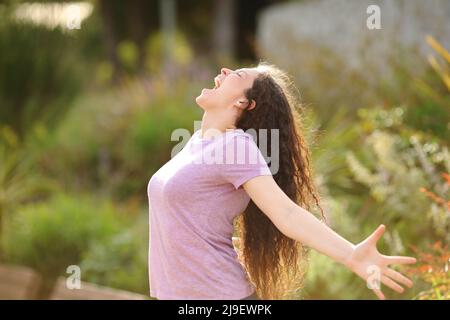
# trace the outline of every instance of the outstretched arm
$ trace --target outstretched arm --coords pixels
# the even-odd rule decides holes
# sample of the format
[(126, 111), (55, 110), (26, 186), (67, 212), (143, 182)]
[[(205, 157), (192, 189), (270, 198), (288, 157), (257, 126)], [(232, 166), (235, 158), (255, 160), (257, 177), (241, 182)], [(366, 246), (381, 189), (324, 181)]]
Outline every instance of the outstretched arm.
[[(387, 256), (378, 252), (376, 244), (383, 234), (385, 229), (384, 225), (380, 225), (368, 238), (356, 245), (353, 244), (338, 234), (308, 211), (294, 203), (278, 186), (272, 176), (258, 176), (244, 183), (243, 187), (253, 201), (269, 218), (283, 234), (297, 241), (326, 255), (345, 266), (369, 283), (370, 281), (381, 282), (397, 292), (402, 293), (404, 289), (398, 283), (412, 288), (412, 281), (400, 273), (387, 266), (394, 264), (409, 264), (416, 263), (416, 259), (412, 257), (396, 256)], [(379, 299), (385, 299), (384, 295), (378, 285), (370, 285)]]

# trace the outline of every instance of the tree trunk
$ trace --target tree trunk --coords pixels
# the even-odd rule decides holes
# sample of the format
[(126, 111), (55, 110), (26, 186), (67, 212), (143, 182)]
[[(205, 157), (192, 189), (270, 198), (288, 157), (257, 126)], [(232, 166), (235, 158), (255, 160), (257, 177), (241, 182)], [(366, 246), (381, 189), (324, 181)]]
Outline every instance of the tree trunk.
[(176, 20), (176, 0), (160, 0), (159, 4), (160, 6), (160, 22), (162, 35), (163, 65), (163, 74), (169, 78), (170, 78), (175, 70), (173, 70), (174, 66), (173, 55), (175, 48), (175, 42)]
[(110, 0), (99, 0), (99, 4), (100, 14), (102, 19), (103, 29), (103, 37), (106, 48), (108, 58), (113, 67), (113, 81), (117, 81), (119, 76), (120, 70), (120, 63), (117, 54), (117, 37), (115, 32), (114, 19), (113, 4), (114, 2)]
[(129, 18), (128, 22), (130, 27), (131, 38), (136, 45), (138, 49), (138, 59), (137, 64), (138, 72), (142, 72), (144, 67), (145, 59), (145, 39), (146, 35), (144, 23), (145, 4), (143, 0), (130, 0), (126, 3), (129, 10)]
[(235, 17), (235, 0), (215, 0), (214, 8), (213, 29), (213, 37), (212, 41), (214, 50), (214, 54), (216, 61), (220, 64), (226, 64), (234, 59), (235, 25), (236, 24)]

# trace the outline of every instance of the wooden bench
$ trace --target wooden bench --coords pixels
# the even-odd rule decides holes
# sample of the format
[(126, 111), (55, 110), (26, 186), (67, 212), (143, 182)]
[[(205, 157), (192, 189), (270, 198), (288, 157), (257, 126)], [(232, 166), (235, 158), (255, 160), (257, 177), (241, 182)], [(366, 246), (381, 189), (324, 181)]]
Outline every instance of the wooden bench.
[(41, 277), (34, 271), (26, 267), (12, 265), (0, 264), (0, 299), (7, 300), (16, 300), (35, 299), (41, 282)]
[(91, 283), (81, 282), (80, 289), (68, 289), (66, 285), (66, 278), (60, 277), (57, 281), (55, 286), (49, 298), (49, 299), (54, 300), (146, 300), (150, 298), (147, 296), (135, 293), (111, 288), (98, 285)]

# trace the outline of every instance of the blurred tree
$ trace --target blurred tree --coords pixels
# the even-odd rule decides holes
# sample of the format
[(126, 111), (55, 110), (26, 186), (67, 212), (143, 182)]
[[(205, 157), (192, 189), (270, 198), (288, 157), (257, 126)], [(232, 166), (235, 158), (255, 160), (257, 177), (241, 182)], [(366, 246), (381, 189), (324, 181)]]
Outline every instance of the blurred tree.
[[(220, 0), (209, 1), (205, 0), (178, 1), (174, 0), (166, 1), (151, 0), (147, 1), (139, 0), (131, 0), (126, 2), (118, 0), (97, 0), (102, 18), (104, 41), (108, 58), (113, 66), (116, 78), (123, 70), (117, 54), (117, 49), (121, 41), (130, 40), (134, 42), (138, 49), (138, 70), (143, 71), (145, 56), (144, 44), (147, 38), (160, 29), (166, 29), (169, 35), (171, 28), (176, 28), (184, 32), (198, 54), (204, 51), (209, 52), (211, 48), (216, 62), (227, 61), (238, 59), (254, 60), (257, 56), (255, 40), (256, 24), (258, 12), (270, 4), (288, 0), (272, 0), (250, 1)], [(170, 42), (170, 35), (166, 41)]]
[(102, 17), (103, 31), (103, 38), (108, 58), (113, 67), (113, 78), (117, 79), (119, 67), (119, 63), (118, 56), (116, 49), (118, 40), (117, 39), (114, 22), (113, 1), (99, 0), (99, 5), (100, 13)]
[(19, 139), (24, 137), (27, 131), (40, 121), (49, 127), (53, 127), (64, 114), (70, 106), (70, 102), (80, 89), (79, 64), (76, 59), (76, 50), (74, 46), (73, 38), (64, 33), (59, 28), (52, 30), (45, 27), (13, 21), (8, 12), (0, 15), (0, 77), (0, 127), (7, 124), (18, 134)]
[(160, 14), (160, 26), (162, 35), (163, 65), (163, 74), (170, 76), (172, 75), (173, 61), (173, 52), (175, 49), (175, 40), (176, 18), (176, 0), (159, 0)]
[[(216, 0), (212, 1), (202, 0), (179, 1), (175, 0), (166, 1), (152, 0), (131, 0), (127, 1), (115, 0), (90, 0), (95, 7), (94, 14), (100, 16), (102, 41), (105, 49), (105, 54), (113, 70), (113, 79), (118, 79), (125, 71), (130, 72), (130, 70), (124, 67), (117, 52), (121, 42), (130, 40), (137, 48), (137, 60), (135, 72), (142, 72), (145, 68), (146, 55), (145, 46), (147, 39), (165, 25), (168, 20), (161, 16), (165, 8), (174, 7), (173, 13), (180, 12), (176, 17), (176, 26), (185, 33), (192, 47), (199, 53), (203, 51), (208, 52), (212, 49), (213, 53), (212, 57), (218, 62), (232, 60), (236, 58), (240, 60), (254, 60), (257, 56), (255, 37), (257, 17), (260, 10), (274, 3), (286, 1), (288, 0), (239, 1), (232, 0)], [(26, 2), (22, 0), (12, 0), (4, 2), (11, 4)], [(48, 0), (40, 2), (71, 2), (63, 0)]]
[(133, 41), (138, 49), (137, 70), (142, 72), (145, 62), (145, 43), (148, 36), (152, 33), (157, 30), (158, 22), (158, 0), (152, 0), (147, 1), (141, 0), (131, 0), (127, 1), (113, 0), (98, 0), (98, 6), (103, 28), (103, 39), (108, 59), (112, 65), (113, 69), (113, 77), (116, 81), (120, 75), (124, 71), (118, 55), (118, 49), (120, 42), (127, 40)]
[(214, 17), (212, 22), (213, 28), (213, 35), (212, 40), (215, 53), (215, 58), (220, 62), (234, 57), (236, 31), (235, 26), (235, 16), (236, 4), (235, 0), (215, 0)]

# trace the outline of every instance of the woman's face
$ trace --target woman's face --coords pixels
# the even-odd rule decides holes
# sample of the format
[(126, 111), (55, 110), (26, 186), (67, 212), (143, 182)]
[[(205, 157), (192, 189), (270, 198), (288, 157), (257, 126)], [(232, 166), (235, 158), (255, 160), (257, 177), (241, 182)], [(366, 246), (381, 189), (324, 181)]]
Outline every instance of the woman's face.
[(236, 107), (240, 108), (244, 108), (249, 104), (245, 97), (244, 92), (248, 89), (252, 87), (254, 81), (260, 72), (255, 68), (244, 68), (233, 70), (226, 68), (221, 68), (221, 74), (216, 76), (214, 80), (215, 85), (213, 89), (204, 88), (196, 99), (197, 104), (203, 109), (208, 111), (216, 109), (232, 108)]

